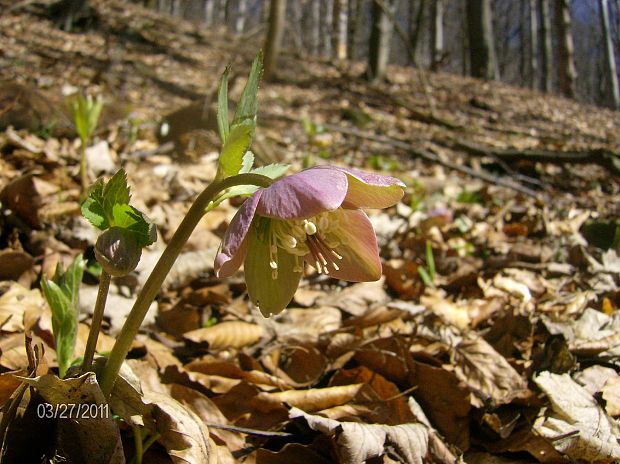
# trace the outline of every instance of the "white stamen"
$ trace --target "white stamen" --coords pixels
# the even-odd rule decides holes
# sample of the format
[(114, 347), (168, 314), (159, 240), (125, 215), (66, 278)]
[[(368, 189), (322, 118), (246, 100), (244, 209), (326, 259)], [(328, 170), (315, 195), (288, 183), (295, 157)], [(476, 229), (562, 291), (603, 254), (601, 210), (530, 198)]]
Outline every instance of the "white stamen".
[(290, 235), (286, 234), (284, 234), (282, 238), (284, 242), (285, 245), (289, 248), (295, 248), (297, 245), (297, 239), (294, 237)]
[(304, 220), (303, 225), (304, 230), (308, 235), (312, 235), (316, 234), (317, 230), (316, 226), (313, 222), (306, 220)]
[(276, 270), (278, 267), (278, 263), (273, 260), (272, 259), (269, 263), (269, 264), (271, 268), (271, 269)]

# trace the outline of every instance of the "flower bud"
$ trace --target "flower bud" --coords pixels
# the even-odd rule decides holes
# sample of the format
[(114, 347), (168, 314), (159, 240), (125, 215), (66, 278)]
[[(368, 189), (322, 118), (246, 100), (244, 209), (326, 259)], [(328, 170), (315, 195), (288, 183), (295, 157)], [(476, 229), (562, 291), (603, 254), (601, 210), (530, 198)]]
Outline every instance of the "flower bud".
[(117, 227), (113, 227), (103, 232), (99, 237), (95, 246), (95, 255), (97, 260), (105, 272), (115, 277), (124, 276), (136, 268), (141, 256), (142, 248), (132, 233), (126, 230)]

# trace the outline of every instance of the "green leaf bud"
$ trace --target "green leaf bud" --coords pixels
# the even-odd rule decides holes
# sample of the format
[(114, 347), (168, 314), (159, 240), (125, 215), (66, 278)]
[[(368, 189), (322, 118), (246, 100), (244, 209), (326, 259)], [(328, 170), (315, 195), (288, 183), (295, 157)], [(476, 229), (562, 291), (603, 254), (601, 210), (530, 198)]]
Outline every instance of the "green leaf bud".
[(112, 227), (103, 232), (99, 237), (95, 246), (95, 255), (103, 270), (112, 276), (117, 277), (123, 276), (135, 269), (139, 262), (141, 256), (142, 248), (138, 242), (134, 234), (128, 230), (117, 227)]

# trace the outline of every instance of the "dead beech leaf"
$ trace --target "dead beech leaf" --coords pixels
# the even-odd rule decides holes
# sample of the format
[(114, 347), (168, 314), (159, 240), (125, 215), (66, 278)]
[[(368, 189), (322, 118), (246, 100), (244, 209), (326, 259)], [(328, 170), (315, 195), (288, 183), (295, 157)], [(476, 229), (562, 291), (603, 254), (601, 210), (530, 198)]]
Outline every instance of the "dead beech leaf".
[(40, 313), (44, 306), (44, 301), (38, 289), (29, 290), (17, 283), (13, 283), (10, 287), (0, 298), (0, 326), (4, 332), (20, 332), (24, 330), (24, 314), (29, 309)]
[(603, 410), (593, 397), (567, 374), (558, 375), (545, 371), (535, 377), (534, 381), (550, 400), (551, 404), (551, 410), (541, 414), (534, 425), (536, 432), (551, 441), (556, 450), (575, 460), (583, 460), (588, 462), (616, 460), (620, 459), (620, 446), (616, 438), (620, 436), (620, 428)]
[[(56, 441), (61, 444), (64, 457), (73, 462), (87, 462), (95, 464), (118, 464), (125, 463), (125, 459), (118, 426), (109, 409), (107, 415), (100, 406), (95, 414), (86, 415), (82, 414), (71, 415), (71, 420), (59, 419), (57, 425), (57, 434)], [(20, 378), (23, 382), (35, 388), (40, 395), (51, 405), (92, 404), (102, 406), (106, 404), (105, 398), (99, 387), (94, 373), (90, 372), (75, 378), (61, 379), (52, 374), (48, 374), (33, 378)]]
[(464, 330), (471, 324), (471, 320), (467, 304), (455, 302), (451, 301), (447, 296), (445, 291), (438, 289), (427, 288), (424, 294), (420, 299), (421, 304), (428, 308), (448, 323), (460, 329)]
[(386, 446), (391, 446), (397, 450), (398, 454), (404, 458), (405, 462), (412, 464), (422, 464), (428, 451), (428, 430), (423, 424), (405, 424), (393, 426), (374, 424), (365, 424), (350, 422), (342, 422), (307, 413), (293, 406), (289, 413), (290, 419), (303, 418), (312, 429), (335, 438), (341, 463), (346, 464), (357, 464), (362, 463), (369, 459), (384, 456)]
[(608, 379), (604, 386), (602, 390), (602, 396), (606, 403), (606, 408), (607, 412), (610, 416), (615, 417), (620, 416), (620, 376), (615, 375), (615, 377)]
[(469, 333), (456, 347), (454, 351), (454, 362), (456, 366), (455, 372), (458, 378), (469, 386), (474, 396), (483, 403), (476, 406), (481, 406), (489, 400), (491, 400), (493, 407), (508, 403), (517, 396), (527, 391), (527, 383), (509, 363), (505, 358), (501, 355), (487, 342), (483, 338)]
[(277, 376), (282, 379), (289, 385), (293, 387), (306, 387), (314, 384), (323, 374), (327, 366), (327, 360), (320, 350), (310, 344), (292, 344), (287, 347), (277, 348), (271, 351), (262, 358), (263, 365)]
[(344, 404), (354, 399), (361, 391), (365, 384), (353, 384), (351, 385), (303, 390), (290, 390), (282, 392), (268, 393), (267, 392), (259, 393), (258, 397), (263, 400), (270, 402), (285, 403), (295, 407), (304, 408), (304, 410), (313, 412)]
[(360, 316), (365, 313), (372, 304), (378, 304), (388, 302), (388, 296), (384, 288), (384, 277), (379, 280), (374, 282), (367, 282), (357, 283), (350, 286), (338, 293), (332, 293), (318, 299), (317, 303), (320, 305), (331, 306), (338, 308), (349, 314), (356, 316)]
[(186, 333), (184, 338), (195, 343), (208, 342), (209, 348), (214, 350), (226, 348), (233, 348), (238, 349), (255, 343), (263, 337), (264, 330), (262, 326), (242, 321), (223, 321), (211, 327), (197, 329)]
[(149, 392), (144, 396), (145, 402), (153, 405), (152, 415), (155, 420), (157, 430), (160, 434), (158, 441), (165, 448), (175, 464), (187, 463), (191, 464), (196, 463), (217, 464), (217, 455), (214, 451), (214, 445), (210, 439), (207, 427), (198, 415), (168, 395), (157, 392)]
[(27, 253), (20, 250), (5, 249), (0, 251), (0, 261), (2, 265), (0, 268), (0, 280), (18, 280), (23, 273), (31, 269), (34, 263), (34, 259)]

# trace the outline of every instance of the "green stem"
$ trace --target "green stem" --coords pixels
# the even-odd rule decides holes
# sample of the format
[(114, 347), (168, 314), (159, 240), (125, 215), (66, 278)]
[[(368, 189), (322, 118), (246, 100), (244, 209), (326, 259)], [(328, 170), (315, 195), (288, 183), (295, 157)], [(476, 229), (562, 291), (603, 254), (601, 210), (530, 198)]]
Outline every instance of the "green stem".
[(246, 173), (213, 182), (197, 197), (165, 249), (139, 294), (129, 315), (113, 347), (101, 376), (100, 385), (104, 395), (109, 396), (111, 392), (121, 366), (142, 323), (151, 304), (157, 295), (165, 279), (186, 242), (204, 214), (206, 208), (219, 192), (228, 188), (239, 185), (255, 185), (261, 187), (266, 187), (273, 183), (271, 179), (265, 176)]
[(82, 192), (85, 192), (89, 185), (89, 181), (87, 169), (87, 164), (86, 151), (87, 145), (86, 141), (82, 141), (81, 145), (80, 160), (80, 174), (81, 188)]
[(143, 448), (143, 441), (142, 430), (140, 426), (134, 425), (132, 427), (134, 436), (135, 454), (131, 464), (142, 464), (142, 459), (144, 451)]
[(105, 306), (109, 289), (111, 278), (109, 274), (103, 271), (100, 277), (99, 287), (95, 307), (93, 313), (91, 325), (83, 358), (82, 371), (86, 372), (91, 370), (93, 358), (96, 350), (96, 346), (103, 318)]

